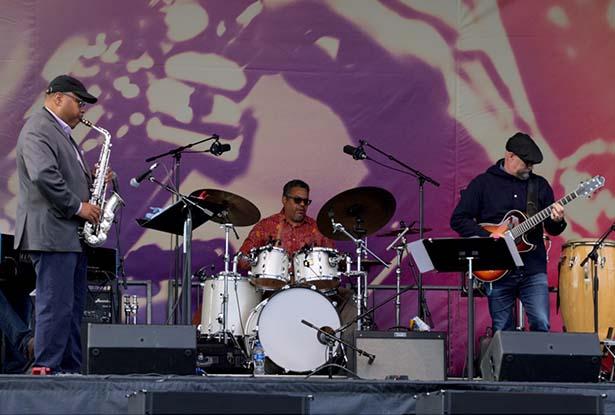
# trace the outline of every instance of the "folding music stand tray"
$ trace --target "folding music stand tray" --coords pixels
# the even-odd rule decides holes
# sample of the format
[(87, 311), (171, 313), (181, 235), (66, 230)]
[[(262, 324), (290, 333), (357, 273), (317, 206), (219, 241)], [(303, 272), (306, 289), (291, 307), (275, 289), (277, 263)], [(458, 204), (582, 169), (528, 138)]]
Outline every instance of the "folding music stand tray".
[(182, 196), (178, 201), (173, 204), (168, 206), (149, 219), (136, 219), (137, 223), (142, 227), (156, 230), (177, 235), (183, 235), (183, 245), (184, 265), (182, 283), (182, 323), (186, 325), (191, 325), (191, 318), (190, 314), (191, 310), (191, 247), (192, 231), (215, 216), (225, 208), (225, 207), (210, 203), (196, 197), (188, 197)]
[(421, 273), (435, 270), (439, 272), (467, 272), (468, 278), (468, 298), (467, 371), (468, 379), (474, 379), (474, 322), (473, 271), (484, 270), (511, 269), (517, 266), (524, 266), (512, 236), (508, 231), (502, 238), (481, 237), (463, 238), (429, 238), (415, 241), (407, 245)]

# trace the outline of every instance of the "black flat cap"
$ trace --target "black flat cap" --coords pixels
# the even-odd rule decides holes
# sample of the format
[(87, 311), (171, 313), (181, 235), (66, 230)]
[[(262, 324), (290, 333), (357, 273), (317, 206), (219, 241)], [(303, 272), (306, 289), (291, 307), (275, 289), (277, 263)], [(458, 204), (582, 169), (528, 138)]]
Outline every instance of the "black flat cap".
[(506, 144), (506, 150), (515, 154), (526, 163), (537, 164), (541, 163), (543, 160), (543, 156), (541, 151), (537, 145), (530, 136), (524, 133), (518, 132), (509, 138)]
[(84, 101), (90, 104), (93, 104), (97, 102), (97, 98), (92, 95), (88, 93), (84, 85), (77, 79), (67, 75), (60, 75), (53, 79), (50, 83), (46, 91), (49, 94), (57, 92), (71, 92)]

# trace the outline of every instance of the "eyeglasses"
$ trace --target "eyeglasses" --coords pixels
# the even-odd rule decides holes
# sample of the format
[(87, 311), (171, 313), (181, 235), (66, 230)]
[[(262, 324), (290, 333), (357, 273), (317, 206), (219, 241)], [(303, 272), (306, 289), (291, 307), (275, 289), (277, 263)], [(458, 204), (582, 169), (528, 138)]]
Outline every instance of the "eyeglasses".
[(67, 94), (65, 93), (61, 93), (61, 94), (71, 98), (72, 99), (76, 102), (79, 107), (80, 108), (81, 108), (85, 107), (86, 103), (86, 102), (72, 95)]
[(302, 198), (298, 196), (285, 195), (285, 197), (294, 201), (294, 203), (298, 204), (298, 205), (302, 203), (306, 206), (309, 206), (312, 202), (313, 201), (307, 198)]

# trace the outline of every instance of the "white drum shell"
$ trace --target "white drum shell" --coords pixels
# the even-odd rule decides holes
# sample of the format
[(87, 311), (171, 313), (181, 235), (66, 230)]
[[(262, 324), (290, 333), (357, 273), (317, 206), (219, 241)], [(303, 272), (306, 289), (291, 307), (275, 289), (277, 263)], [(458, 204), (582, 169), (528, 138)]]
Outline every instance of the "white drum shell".
[(253, 261), (250, 273), (252, 283), (256, 286), (264, 290), (273, 290), (281, 288), (290, 281), (289, 270), (290, 261), (288, 255), (284, 249), (277, 247), (260, 247), (249, 251)]
[(293, 260), (296, 283), (315, 285), (318, 289), (327, 289), (336, 288), (339, 284), (339, 274), (337, 266), (338, 264), (337, 258), (339, 254), (337, 250), (329, 248), (318, 247), (314, 247), (308, 250), (298, 252), (294, 255)]
[[(228, 289), (227, 330), (236, 336), (243, 336), (247, 320), (255, 306), (260, 302), (261, 295), (256, 288), (252, 286), (246, 278), (231, 275), (228, 279)], [(224, 275), (207, 279), (203, 285), (203, 293), (201, 323), (201, 334), (208, 335), (212, 335), (223, 331), (223, 326), (220, 319), (223, 313)]]
[(317, 331), (303, 324), (300, 320), (305, 320), (320, 328), (327, 326), (335, 330), (341, 326), (340, 318), (334, 306), (324, 295), (317, 291), (302, 287), (295, 287), (280, 291), (258, 305), (251, 314), (247, 323), (246, 335), (259, 339), (266, 355), (277, 365), (287, 372), (310, 372), (326, 362), (327, 358), (327, 347), (317, 340)]

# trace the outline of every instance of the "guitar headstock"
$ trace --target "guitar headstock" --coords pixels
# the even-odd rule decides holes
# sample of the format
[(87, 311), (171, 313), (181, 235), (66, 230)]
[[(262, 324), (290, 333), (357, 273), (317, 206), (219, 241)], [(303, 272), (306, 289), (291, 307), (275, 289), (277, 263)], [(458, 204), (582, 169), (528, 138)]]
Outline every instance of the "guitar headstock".
[(597, 175), (590, 179), (580, 183), (576, 190), (577, 196), (585, 198), (589, 198), (593, 192), (600, 188), (604, 186), (606, 179), (602, 176)]

